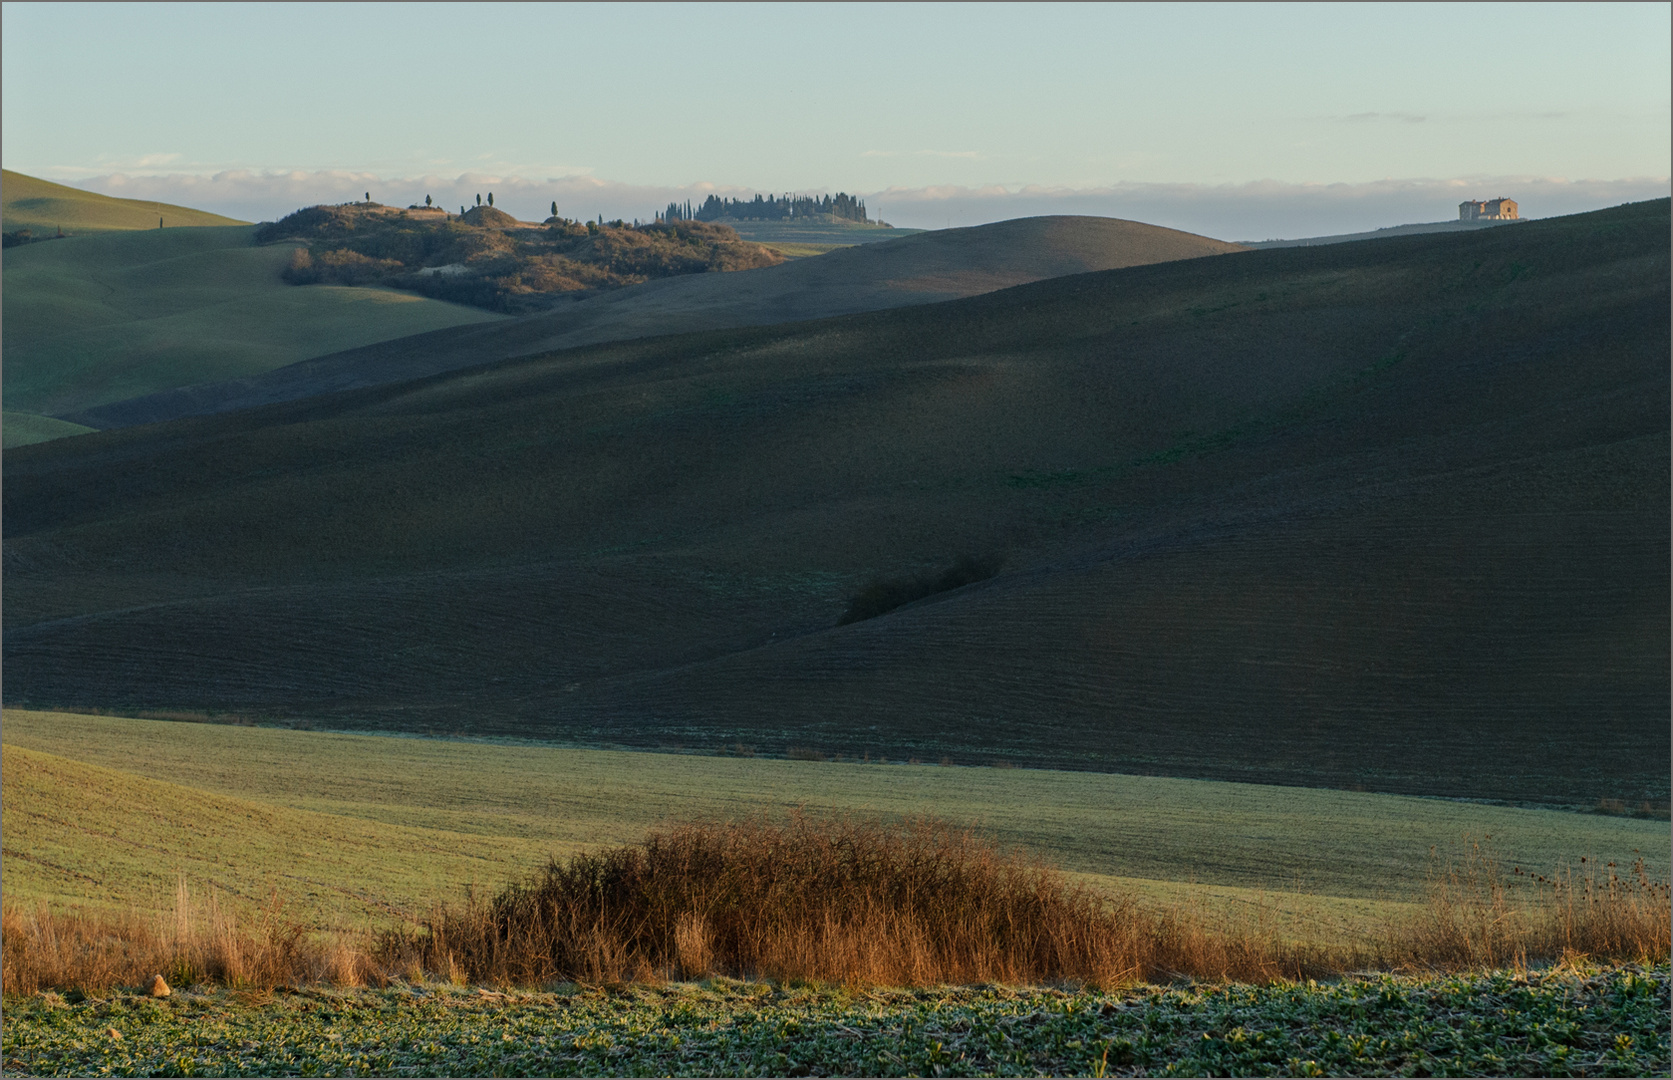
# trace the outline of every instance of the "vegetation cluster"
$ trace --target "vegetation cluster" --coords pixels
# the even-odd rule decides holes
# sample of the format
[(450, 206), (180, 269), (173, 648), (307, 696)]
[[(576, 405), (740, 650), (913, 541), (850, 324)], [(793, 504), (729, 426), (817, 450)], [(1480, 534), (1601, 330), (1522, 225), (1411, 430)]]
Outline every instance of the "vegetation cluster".
[(1003, 558), (992, 555), (980, 558), (963, 556), (942, 572), (873, 578), (851, 598), (837, 625), (844, 625), (876, 617), (917, 600), (992, 578), (1002, 566)]
[(66, 238), (61, 228), (51, 235), (38, 235), (30, 228), (21, 228), (0, 233), (0, 248), (10, 248), (47, 240)]
[(22, 1075), (563, 1075), (876, 1076), (1204, 1075), (1666, 1076), (1669, 1068), (1669, 970), (1665, 962), (1650, 968), (1568, 964), (1544, 971), (1354, 978), (1335, 983), (1137, 989), (1127, 992), (995, 987), (865, 991), (808, 984), (778, 985), (718, 979), (664, 986), (566, 986), (543, 992), (505, 994), (434, 983), (399, 983), (383, 990), (177, 993), (163, 1000), (120, 992), (101, 996), (46, 994), (9, 1001), (3, 1043), (5, 1072)]
[(686, 221), (645, 225), (576, 221), (554, 216), (540, 225), (526, 225), (490, 206), (477, 206), (459, 215), (423, 210), (398, 210), (371, 203), (308, 207), (257, 230), (257, 243), (305, 240), (309, 246), (296, 250), (283, 278), (291, 284), (384, 285), (416, 292), (429, 297), (509, 313), (538, 310), (567, 295), (640, 283), (655, 278), (776, 265), (783, 259), (758, 245), (745, 243), (726, 227)]
[(659, 217), (660, 221), (807, 221), (848, 222), (889, 227), (886, 223), (869, 219), (864, 201), (840, 192), (834, 197), (828, 194), (820, 196), (786, 194), (782, 197), (757, 194), (752, 200), (723, 198), (712, 194), (700, 204), (671, 202)]
[(853, 986), (1069, 983), (1102, 987), (1177, 980), (1262, 982), (1339, 976), (1354, 971), (1486, 970), (1582, 957), (1614, 962), (1665, 962), (1670, 948), (1669, 889), (1638, 864), (1629, 870), (1592, 863), (1540, 879), (1537, 890), (1513, 893), (1493, 856), (1477, 847), (1437, 872), (1421, 915), (1388, 925), (1378, 939), (1347, 943), (1299, 939), (1259, 925), (1217, 926), (1185, 904), (1142, 903), (1130, 893), (1093, 891), (1052, 868), (945, 823), (802, 817), (778, 823), (761, 819), (687, 824), (652, 830), (640, 844), (578, 854), (483, 901), (469, 891), (463, 904), (439, 904), (418, 923), (376, 932), (319, 934), (285, 917), (278, 894), (254, 917), (193, 900), (182, 883), (173, 912), (162, 919), (8, 906), (0, 910), (0, 984), (8, 995), (146, 985), (159, 973), (172, 984), (273, 987), (332, 983), (348, 987), (432, 980), (511, 987), (725, 977), (839, 983)]

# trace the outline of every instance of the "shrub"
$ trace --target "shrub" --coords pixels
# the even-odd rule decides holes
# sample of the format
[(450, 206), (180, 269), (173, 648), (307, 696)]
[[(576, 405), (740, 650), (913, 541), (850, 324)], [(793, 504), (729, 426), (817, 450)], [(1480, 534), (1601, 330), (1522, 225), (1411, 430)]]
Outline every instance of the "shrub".
[(436, 912), (419, 938), (392, 935), (383, 942), (386, 963), (414, 950), (427, 970), (459, 970), (467, 980), (527, 985), (556, 980), (605, 981), (714, 974), (892, 984), (1068, 979), (1104, 983), (1139, 974), (1136, 949), (1145, 927), (1130, 902), (1111, 903), (1035, 862), (1004, 852), (968, 831), (935, 822), (814, 821), (797, 814), (784, 823), (689, 824), (654, 832), (641, 845), (576, 856), (485, 902)]
[(837, 625), (845, 625), (879, 616), (911, 602), (993, 577), (1003, 565), (1003, 559), (995, 556), (979, 558), (964, 556), (942, 572), (890, 578), (875, 578), (851, 599)]

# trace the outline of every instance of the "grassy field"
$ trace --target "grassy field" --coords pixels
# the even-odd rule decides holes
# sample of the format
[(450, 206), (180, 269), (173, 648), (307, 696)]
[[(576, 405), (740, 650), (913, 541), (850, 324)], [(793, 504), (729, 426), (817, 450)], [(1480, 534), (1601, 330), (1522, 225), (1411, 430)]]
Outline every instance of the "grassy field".
[[(253, 246), (253, 227), (228, 227), (116, 232), (12, 248), (6, 254), (4, 289), (5, 400), (9, 411), (52, 417), (164, 389), (252, 375), (301, 360), (394, 337), (501, 318), (486, 312), (381, 288), (326, 286), (295, 288), (279, 280), (292, 249), (288, 245)], [(7, 446), (20, 436), (52, 434), (54, 427), (36, 422), (7, 432)]]
[(844, 244), (830, 244), (771, 242), (762, 245), (778, 254), (791, 259), (812, 257), (854, 245)]
[(724, 223), (739, 233), (743, 239), (759, 243), (782, 256), (792, 259), (816, 256), (846, 247), (895, 239), (916, 234), (925, 230), (891, 228), (884, 229), (873, 226), (830, 222), (801, 222), (736, 221)]
[(1669, 970), (1572, 968), (1541, 972), (1418, 978), (1367, 978), (1322, 985), (1158, 989), (1111, 993), (986, 988), (867, 992), (730, 982), (500, 994), (447, 986), (405, 985), (379, 991), (178, 994), (162, 1000), (121, 993), (71, 1002), (55, 992), (9, 1002), (1, 1050), (5, 1072), (16, 1075), (578, 1075), (864, 1076), (1217, 1075), (1655, 1076), (1669, 1072)]
[(158, 230), (160, 217), (164, 228), (241, 225), (247, 223), (204, 211), (150, 201), (115, 198), (6, 170), (0, 172), (0, 225), (7, 233), (27, 228), (39, 236), (52, 236), (61, 228), (67, 235), (111, 231)]
[(825, 222), (728, 221), (723, 224), (737, 232), (743, 239), (773, 247), (780, 244), (844, 246), (880, 242), (917, 234), (926, 230), (899, 228), (882, 228), (872, 225)]
[[(727, 329), (569, 349), (332, 396), (25, 447), (5, 457), (5, 661), (10, 705), (243, 711), (362, 730), (453, 732), (715, 753), (728, 746), (1033, 766), (1593, 807), (1604, 799), (1666, 811), (1668, 795), (1668, 201), (1506, 228), (1205, 257), (1207, 241), (1134, 226), (1127, 237), (1175, 251), (1171, 261), (1065, 276), (951, 301), (794, 324)], [(935, 232), (758, 271), (678, 278), (712, 287), (831, 272), (862, 257), (1015, 251), (995, 228)], [(869, 579), (939, 574), (962, 556), (1003, 558), (998, 575), (847, 626), (837, 624)], [(1063, 266), (1076, 241), (1110, 254), (1119, 223), (1050, 218), (1025, 224)], [(470, 359), (474, 336), (531, 329), (535, 320), (438, 331)], [(922, 261), (902, 274), (927, 286), (938, 272)]]
[(1221, 919), (1278, 919), (1299, 935), (1339, 941), (1359, 937), (1426, 900), (1433, 847), (1444, 857), (1460, 852), (1468, 837), (1484, 840), (1506, 865), (1546, 874), (1585, 855), (1628, 864), (1641, 852), (1652, 878), (1669, 875), (1665, 822), (1370, 794), (1102, 774), (922, 765), (749, 759), (374, 736), (7, 710), (4, 717), (8, 902), (167, 911), (181, 875), (200, 893), (213, 886), (232, 904), (261, 904), (277, 887), (295, 915), (317, 925), (364, 925), (461, 897), (467, 884), (490, 890), (536, 869), (550, 856), (636, 841), (654, 824), (684, 818), (780, 814), (799, 807), (813, 814), (930, 815), (981, 828), (1004, 845), (1025, 848), (1102, 889), (1134, 889), (1158, 903), (1197, 905)]
[(32, 444), (89, 432), (95, 429), (55, 418), (7, 410), (0, 419), (0, 434), (5, 448)]

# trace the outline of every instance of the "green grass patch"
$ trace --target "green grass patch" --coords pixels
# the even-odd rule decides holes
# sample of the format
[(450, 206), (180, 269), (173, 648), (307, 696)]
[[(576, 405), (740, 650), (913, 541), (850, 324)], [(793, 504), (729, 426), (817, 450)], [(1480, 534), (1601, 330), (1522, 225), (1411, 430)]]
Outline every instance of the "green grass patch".
[(0, 435), (5, 449), (86, 433), (95, 429), (55, 418), (20, 412), (6, 411), (0, 418)]
[(886, 227), (880, 225), (832, 221), (729, 221), (720, 222), (734, 230), (745, 240), (776, 248), (780, 244), (816, 246), (843, 246), (884, 241), (914, 235), (926, 230)]
[(251, 994), (228, 991), (153, 999), (125, 993), (71, 1003), (55, 993), (8, 1001), (2, 1048), (6, 1072), (40, 1075), (969, 1075), (1274, 1075), (1665, 1076), (1669, 1068), (1669, 969), (1657, 968), (1574, 968), (1431, 978), (1383, 977), (1301, 985), (1147, 988), (1120, 993), (990, 988), (868, 992), (722, 981), (615, 989), (582, 986), (508, 995), (450, 986), (398, 986), (380, 990)]
[(768, 249), (788, 259), (812, 257), (843, 248), (855, 246), (851, 243), (832, 243), (828, 244), (808, 243), (774, 242), (762, 244)]
[[(262, 899), (277, 885), (293, 905), (291, 915), (321, 924), (389, 917), (389, 910), (457, 899), (469, 884), (492, 889), (543, 864), (548, 856), (639, 841), (648, 828), (671, 819), (782, 814), (799, 807), (814, 815), (856, 813), (899, 818), (926, 814), (977, 827), (1004, 846), (1026, 848), (1092, 885), (1125, 888), (1167, 904), (1196, 904), (1218, 919), (1272, 919), (1281, 931), (1324, 940), (1356, 940), (1427, 899), (1432, 850), (1457, 851), (1466, 835), (1485, 837), (1504, 864), (1545, 875), (1585, 854), (1629, 865), (1640, 851), (1653, 878), (1667, 878), (1666, 822), (1364, 793), (1093, 773), (623, 752), (524, 744), (384, 737), (6, 710), (7, 849), (33, 857), (7, 860), (8, 901), (98, 906), (100, 900), (167, 911), (179, 875), (227, 894)], [(56, 757), (14, 771), (12, 747)]]

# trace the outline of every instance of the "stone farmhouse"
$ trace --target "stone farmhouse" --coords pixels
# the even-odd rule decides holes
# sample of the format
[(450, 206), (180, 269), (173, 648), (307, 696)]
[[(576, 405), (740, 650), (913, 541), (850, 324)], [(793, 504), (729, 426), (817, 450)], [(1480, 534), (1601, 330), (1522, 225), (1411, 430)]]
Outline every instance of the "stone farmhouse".
[(1502, 197), (1488, 201), (1467, 201), (1459, 204), (1459, 218), (1464, 221), (1491, 220), (1518, 220), (1518, 204), (1512, 200)]

